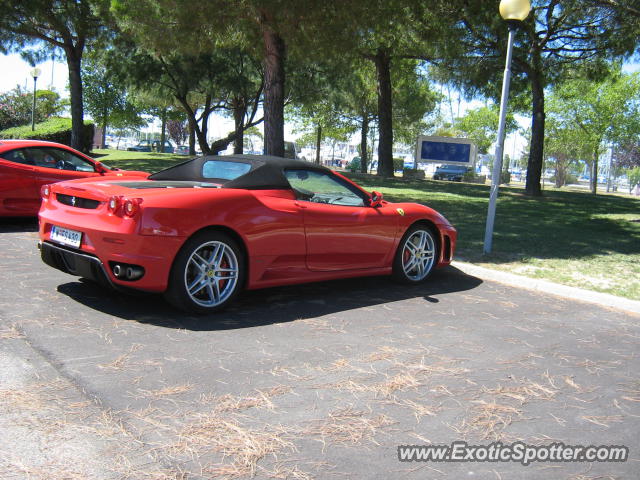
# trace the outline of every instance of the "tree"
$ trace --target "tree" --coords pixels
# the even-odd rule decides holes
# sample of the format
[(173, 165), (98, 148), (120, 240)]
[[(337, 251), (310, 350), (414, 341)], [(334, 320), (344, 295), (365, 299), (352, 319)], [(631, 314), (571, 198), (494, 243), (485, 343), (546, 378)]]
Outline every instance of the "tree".
[(167, 122), (167, 130), (171, 139), (178, 145), (182, 145), (187, 139), (189, 135), (187, 124), (184, 118), (178, 119), (172, 119)]
[(620, 167), (627, 168), (640, 167), (640, 139), (634, 139), (636, 140), (628, 139), (630, 140), (625, 140), (617, 146), (615, 150), (616, 162)]
[(545, 156), (553, 162), (555, 170), (554, 178), (556, 187), (559, 188), (566, 184), (572, 166), (576, 166), (580, 160), (588, 158), (589, 153), (578, 130), (562, 123), (555, 118), (553, 109), (556, 102), (552, 96), (549, 103), (549, 111), (550, 115), (547, 120), (545, 144)]
[(618, 70), (614, 74), (599, 81), (595, 81), (585, 78), (577, 78), (563, 82), (554, 92), (552, 108), (555, 119), (566, 126), (574, 129), (579, 136), (580, 141), (590, 154), (589, 163), (591, 167), (591, 193), (597, 194), (598, 161), (607, 144), (619, 142), (640, 131), (638, 118), (640, 114), (640, 74), (623, 75)]
[(83, 114), (83, 96), (81, 74), (81, 63), (86, 46), (93, 42), (104, 33), (104, 24), (101, 18), (107, 0), (77, 0), (73, 1), (57, 0), (0, 0), (0, 46), (0, 51), (23, 51), (28, 48), (49, 48), (56, 47), (62, 49), (65, 53), (69, 74), (69, 83), (72, 123), (71, 146), (78, 149), (82, 148)]
[[(257, 66), (240, 50), (228, 48), (220, 48), (213, 52), (194, 55), (175, 53), (154, 53), (134, 44), (131, 39), (123, 36), (117, 39), (118, 52), (110, 56), (113, 67), (117, 68), (124, 81), (140, 92), (146, 92), (148, 97), (162, 98), (165, 107), (175, 104), (183, 110), (187, 118), (189, 130), (197, 141), (203, 154), (216, 153), (225, 149), (228, 145), (242, 135), (243, 131), (262, 122), (262, 118), (256, 118), (263, 88), (262, 77)], [(215, 111), (232, 112), (237, 128), (226, 137), (208, 144), (208, 124), (210, 116)]]
[[(636, 45), (636, 38), (610, 14), (608, 10), (599, 5), (578, 0), (540, 0), (533, 2), (533, 10), (526, 20), (517, 24), (512, 68), (513, 72), (512, 88), (515, 96), (529, 91), (532, 129), (526, 186), (526, 193), (533, 196), (542, 195), (540, 183), (542, 170), (545, 129), (545, 90), (548, 86), (556, 84), (578, 65), (589, 65), (593, 71), (602, 70), (602, 60), (608, 56), (633, 52)], [(495, 4), (483, 2), (468, 2), (461, 0), (449, 2), (453, 9), (459, 9), (459, 41), (445, 46), (441, 53), (447, 73), (471, 93), (478, 92), (498, 98), (505, 53), (507, 28), (499, 16)]]
[[(468, 138), (474, 141), (478, 149), (478, 153), (487, 154), (492, 146), (497, 140), (497, 132), (499, 120), (499, 109), (497, 105), (492, 104), (467, 111), (463, 117), (457, 119), (454, 128)], [(516, 131), (518, 127), (513, 115), (507, 114), (506, 134)]]
[[(120, 129), (133, 128), (139, 128), (147, 123), (140, 117), (141, 111), (130, 99), (126, 88), (98, 55), (93, 53), (85, 57), (82, 68), (83, 98), (86, 110), (102, 130), (102, 145), (104, 145), (107, 128), (113, 126)], [(102, 56), (109, 55), (111, 51), (107, 50)]]
[(375, 0), (364, 4), (363, 11), (356, 11), (359, 18), (354, 22), (361, 26), (356, 31), (357, 36), (354, 49), (364, 58), (372, 62), (375, 67), (377, 84), (377, 113), (379, 132), (378, 155), (378, 175), (393, 176), (394, 169), (392, 155), (393, 150), (394, 94), (392, 75), (392, 64), (405, 59), (432, 58), (433, 44), (439, 39), (448, 37), (450, 24), (442, 19), (451, 17), (443, 13), (448, 10), (447, 2), (436, 0), (429, 2), (408, 2), (404, 0)]
[(377, 95), (375, 69), (371, 63), (359, 57), (355, 57), (343, 67), (339, 76), (335, 81), (334, 92), (337, 114), (347, 123), (360, 130), (360, 144), (359, 148), (360, 158), (360, 171), (366, 174), (369, 160), (368, 138), (371, 125), (377, 118)]
[(295, 133), (302, 134), (301, 142), (306, 143), (315, 144), (316, 154), (315, 162), (320, 163), (320, 152), (322, 143), (329, 138), (334, 144), (338, 141), (346, 141), (355, 130), (354, 126), (343, 118), (340, 113), (335, 102), (335, 98), (328, 98), (323, 101), (315, 102), (311, 104), (305, 104), (295, 107), (288, 108), (288, 115), (293, 119), (296, 124)]
[[(337, 0), (245, 0), (238, 4), (232, 4), (223, 0), (213, 0), (203, 3), (196, 3), (185, 0), (112, 0), (112, 7), (122, 28), (135, 36), (139, 43), (158, 54), (177, 53), (199, 54), (221, 48), (238, 48), (248, 50), (253, 54), (262, 58), (264, 79), (265, 154), (284, 156), (285, 63), (287, 58), (298, 51), (304, 51), (303, 59), (311, 54), (319, 36), (328, 37), (326, 30), (338, 31), (352, 27), (341, 12), (351, 4)], [(160, 23), (164, 28), (157, 28)]]
[(426, 123), (425, 118), (435, 111), (440, 95), (432, 90), (430, 80), (425, 69), (421, 69), (417, 60), (411, 59), (400, 59), (395, 62), (392, 72), (393, 106), (393, 127), (396, 140), (407, 145), (414, 145), (418, 136), (423, 134), (432, 126)]
[(255, 151), (256, 149), (255, 141), (256, 139), (261, 142), (263, 142), (264, 137), (261, 131), (256, 127), (251, 127), (246, 130), (243, 138), (244, 142), (244, 148), (250, 151)]

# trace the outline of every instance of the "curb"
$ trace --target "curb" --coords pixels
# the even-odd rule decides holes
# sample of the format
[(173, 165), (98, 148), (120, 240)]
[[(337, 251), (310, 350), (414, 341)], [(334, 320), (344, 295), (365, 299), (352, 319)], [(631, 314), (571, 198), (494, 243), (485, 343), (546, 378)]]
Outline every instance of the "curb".
[(559, 284), (544, 280), (536, 279), (501, 271), (478, 266), (470, 263), (458, 261), (454, 261), (451, 265), (468, 275), (479, 277), (488, 280), (516, 287), (552, 295), (595, 304), (602, 306), (621, 310), (640, 315), (640, 301), (632, 300), (612, 295)]

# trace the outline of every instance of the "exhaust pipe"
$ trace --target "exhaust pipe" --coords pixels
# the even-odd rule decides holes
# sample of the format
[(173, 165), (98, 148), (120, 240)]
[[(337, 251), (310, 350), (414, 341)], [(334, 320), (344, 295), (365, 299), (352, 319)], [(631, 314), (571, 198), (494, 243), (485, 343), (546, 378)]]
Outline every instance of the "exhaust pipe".
[(117, 279), (125, 281), (134, 281), (144, 277), (145, 271), (143, 267), (136, 265), (125, 264), (115, 263), (111, 262), (111, 267), (114, 275)]
[(120, 278), (123, 276), (124, 272), (122, 267), (118, 264), (117, 264), (113, 267), (113, 271), (114, 275), (118, 278)]
[(143, 269), (139, 267), (130, 267), (132, 266), (126, 268), (126, 276), (127, 280), (136, 280), (140, 278), (143, 274)]

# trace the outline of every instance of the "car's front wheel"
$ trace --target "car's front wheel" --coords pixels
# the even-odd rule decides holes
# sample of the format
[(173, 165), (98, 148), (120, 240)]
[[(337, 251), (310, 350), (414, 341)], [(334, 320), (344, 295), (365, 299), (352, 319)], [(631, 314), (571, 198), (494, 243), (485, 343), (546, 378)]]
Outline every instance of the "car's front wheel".
[(210, 313), (223, 309), (237, 294), (241, 290), (244, 283), (245, 260), (243, 252), (231, 237), (221, 232), (203, 232), (187, 241), (175, 259), (170, 276), (169, 287), (164, 295), (168, 301), (176, 307), (190, 312), (202, 314)]
[(439, 253), (438, 244), (433, 230), (425, 225), (420, 224), (412, 227), (407, 231), (401, 240), (394, 259), (393, 270), (393, 275), (394, 279), (402, 283), (413, 284), (418, 283), (426, 279), (432, 272), (436, 265)]

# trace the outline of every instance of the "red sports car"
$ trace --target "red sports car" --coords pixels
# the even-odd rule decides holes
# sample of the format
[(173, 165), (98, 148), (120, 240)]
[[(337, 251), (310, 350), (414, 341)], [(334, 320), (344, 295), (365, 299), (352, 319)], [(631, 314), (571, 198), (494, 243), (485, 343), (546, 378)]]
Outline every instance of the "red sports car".
[(170, 303), (186, 311), (206, 313), (222, 309), (241, 290), (350, 277), (391, 274), (401, 282), (416, 283), (427, 278), (433, 269), (450, 263), (455, 247), (456, 231), (440, 213), (420, 204), (386, 202), (378, 192), (369, 193), (341, 175), (318, 165), (297, 160), (265, 156), (233, 155), (199, 157), (139, 180), (111, 178), (94, 178), (59, 183), (43, 187), (39, 229), (41, 254), (44, 262), (65, 272), (120, 287), (163, 293)]
[(40, 190), (43, 185), (66, 180), (110, 174), (121, 176), (148, 176), (147, 172), (120, 171), (116, 169), (111, 169), (89, 157), (63, 144), (33, 140), (0, 140), (0, 217), (17, 216), (36, 216), (41, 204)]

